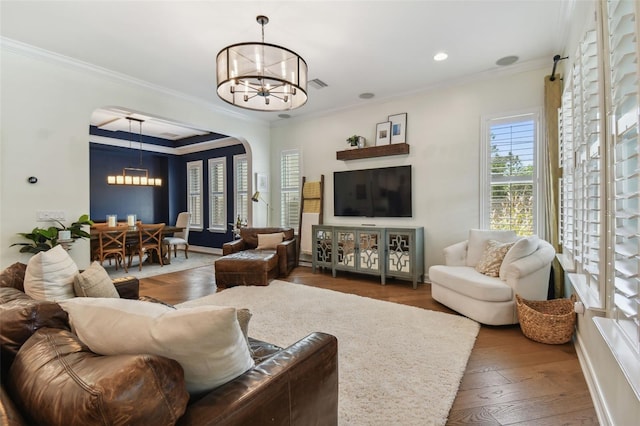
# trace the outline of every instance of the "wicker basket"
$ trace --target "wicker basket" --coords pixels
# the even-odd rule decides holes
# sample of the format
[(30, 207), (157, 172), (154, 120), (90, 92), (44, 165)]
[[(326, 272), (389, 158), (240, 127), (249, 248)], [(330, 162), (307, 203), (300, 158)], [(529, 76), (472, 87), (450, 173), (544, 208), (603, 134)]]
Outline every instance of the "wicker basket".
[(520, 324), (523, 334), (530, 339), (539, 342), (547, 344), (562, 344), (571, 340), (574, 330), (576, 319), (573, 300), (567, 299), (555, 299), (543, 301), (534, 301), (526, 300), (516, 294), (517, 310)]

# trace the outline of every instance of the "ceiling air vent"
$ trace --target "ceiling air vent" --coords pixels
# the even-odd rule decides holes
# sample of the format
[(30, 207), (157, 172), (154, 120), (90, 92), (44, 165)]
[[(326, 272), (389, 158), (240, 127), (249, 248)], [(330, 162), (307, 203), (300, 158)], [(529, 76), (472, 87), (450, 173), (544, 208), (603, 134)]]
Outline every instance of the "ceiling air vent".
[(316, 89), (320, 89), (324, 88), (328, 86), (326, 83), (321, 80), (316, 78), (317, 79), (310, 80), (308, 83), (308, 84)]

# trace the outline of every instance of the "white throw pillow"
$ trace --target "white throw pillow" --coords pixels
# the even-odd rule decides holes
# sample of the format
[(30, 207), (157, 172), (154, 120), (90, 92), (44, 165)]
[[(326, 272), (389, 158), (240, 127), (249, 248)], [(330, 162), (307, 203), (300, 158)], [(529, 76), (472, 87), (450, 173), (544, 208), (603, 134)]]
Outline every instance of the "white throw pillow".
[(28, 262), (25, 274), (24, 285), (25, 293), (34, 299), (38, 300), (57, 301), (68, 299), (75, 297), (73, 285), (74, 278), (78, 272), (78, 268), (73, 260), (62, 246), (58, 245), (49, 250), (35, 254)]
[(276, 249), (277, 245), (283, 241), (284, 237), (284, 233), (280, 232), (281, 233), (261, 234), (257, 234), (258, 242), (257, 250)]
[(103, 355), (134, 354), (149, 353), (177, 360), (184, 369), (187, 390), (195, 394), (215, 388), (233, 379), (253, 367), (254, 363), (237, 319), (235, 307), (202, 306), (177, 310), (162, 304), (125, 299), (99, 298), (76, 298), (59, 303), (68, 314), (72, 330), (93, 352)]
[(81, 273), (76, 274), (74, 278), (74, 291), (76, 296), (81, 297), (103, 297), (118, 298), (120, 297), (111, 278), (103, 267), (99, 262), (95, 261), (90, 265), (90, 267)]
[(471, 229), (469, 233), (467, 254), (466, 265), (469, 266), (475, 267), (482, 257), (488, 240), (493, 240), (505, 243), (508, 242), (512, 242), (516, 241), (517, 237), (516, 233), (513, 231), (487, 230), (475, 229)]
[(499, 271), (499, 275), (502, 280), (506, 280), (506, 269), (511, 263), (519, 259), (533, 254), (537, 249), (539, 245), (539, 239), (537, 234), (517, 240), (516, 242), (509, 250), (505, 256)]

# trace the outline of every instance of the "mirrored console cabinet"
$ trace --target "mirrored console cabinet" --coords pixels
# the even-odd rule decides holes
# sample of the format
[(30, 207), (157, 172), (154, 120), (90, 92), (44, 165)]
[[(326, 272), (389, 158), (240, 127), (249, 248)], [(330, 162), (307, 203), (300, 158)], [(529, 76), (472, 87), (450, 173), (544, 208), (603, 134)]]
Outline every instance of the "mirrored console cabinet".
[(335, 278), (337, 271), (347, 271), (380, 276), (384, 286), (387, 277), (411, 280), (415, 289), (418, 282), (422, 282), (424, 274), (424, 232), (423, 227), (385, 227), (314, 225), (312, 229), (313, 241), (313, 258), (312, 262), (313, 272), (318, 268), (330, 268)]

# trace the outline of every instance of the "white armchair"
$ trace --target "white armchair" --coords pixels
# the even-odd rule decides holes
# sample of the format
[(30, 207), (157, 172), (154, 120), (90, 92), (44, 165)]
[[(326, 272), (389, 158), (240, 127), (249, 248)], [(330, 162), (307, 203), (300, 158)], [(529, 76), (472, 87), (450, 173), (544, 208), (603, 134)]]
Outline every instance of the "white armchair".
[[(429, 272), (433, 299), (462, 314), (483, 324), (494, 325), (517, 324), (518, 320), (515, 299), (516, 293), (527, 300), (546, 300), (547, 296), (551, 264), (556, 252), (549, 243), (535, 236), (518, 239), (514, 232), (507, 231), (470, 230), (468, 240), (444, 248), (445, 265), (437, 265), (430, 267)], [(476, 266), (482, 257), (489, 240), (494, 240), (505, 243), (510, 242), (515, 243), (507, 252), (500, 267), (499, 276), (488, 276), (476, 270)]]

